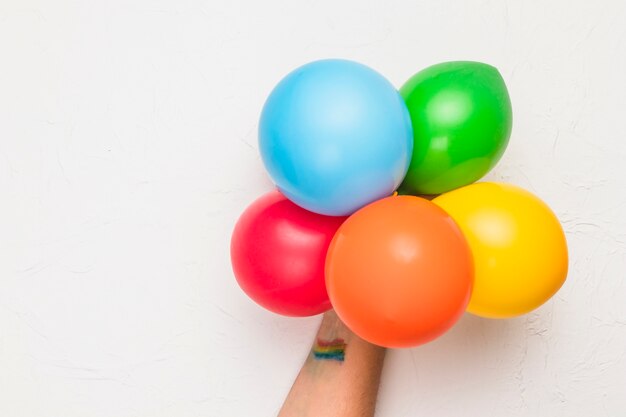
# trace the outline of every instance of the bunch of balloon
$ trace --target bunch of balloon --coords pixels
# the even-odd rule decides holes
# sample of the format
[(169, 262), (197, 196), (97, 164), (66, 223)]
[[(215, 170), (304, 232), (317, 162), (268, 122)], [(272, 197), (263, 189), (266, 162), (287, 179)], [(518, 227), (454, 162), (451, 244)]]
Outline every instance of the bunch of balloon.
[(497, 68), (479, 62), (450, 62), (431, 66), (413, 76), (399, 91), (379, 73), (361, 64), (344, 60), (321, 60), (304, 65), (286, 76), (272, 91), (263, 108), (259, 128), (259, 147), (264, 164), (278, 189), (262, 197), (247, 208), (235, 226), (231, 242), (231, 259), (238, 284), (253, 300), (271, 311), (288, 316), (314, 315), (333, 308), (348, 327), (365, 340), (386, 347), (412, 347), (432, 340), (451, 328), (465, 311), (488, 318), (506, 318), (526, 313), (542, 305), (562, 286), (567, 274), (567, 246), (563, 231), (554, 213), (538, 198), (514, 185), (477, 183), (498, 161), (507, 147), (512, 125), (512, 110), (507, 88)]

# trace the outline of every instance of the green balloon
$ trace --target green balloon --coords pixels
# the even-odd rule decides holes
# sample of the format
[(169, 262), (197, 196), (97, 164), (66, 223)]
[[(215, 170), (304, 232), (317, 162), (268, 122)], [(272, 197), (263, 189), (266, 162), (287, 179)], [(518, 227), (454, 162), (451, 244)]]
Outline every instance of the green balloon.
[(512, 112), (510, 99), (504, 80), (495, 67), (479, 62), (458, 61), (438, 64), (427, 68), (414, 75), (400, 90), (409, 110), (413, 128), (414, 142), (412, 158), (407, 174), (398, 191), (402, 194), (439, 194), (471, 183), (481, 178), (498, 162), (508, 143), (512, 125)]

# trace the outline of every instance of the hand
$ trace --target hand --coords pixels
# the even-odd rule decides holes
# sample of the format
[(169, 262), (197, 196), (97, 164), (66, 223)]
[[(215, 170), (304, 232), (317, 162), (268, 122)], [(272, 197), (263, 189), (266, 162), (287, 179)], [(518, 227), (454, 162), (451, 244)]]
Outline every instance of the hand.
[(312, 348), (279, 413), (279, 417), (372, 417), (374, 413), (379, 383), (386, 350), (365, 341), (348, 329), (341, 321), (333, 310), (325, 313)]

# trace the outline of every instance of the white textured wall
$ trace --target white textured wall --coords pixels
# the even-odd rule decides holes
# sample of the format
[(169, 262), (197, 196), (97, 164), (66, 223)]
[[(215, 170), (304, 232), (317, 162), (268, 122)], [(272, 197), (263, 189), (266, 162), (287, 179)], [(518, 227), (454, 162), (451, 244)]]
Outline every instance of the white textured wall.
[(515, 111), (511, 147), (490, 177), (529, 188), (552, 206), (564, 224), (570, 246), (571, 270), (567, 283), (552, 301), (531, 315), (508, 321), (490, 321), (467, 316), (446, 336), (421, 348), (389, 352), (379, 402), (379, 416), (626, 416), (626, 11), (624, 0), (604, 1), (353, 1), (107, 0), (64, 1), (0, 0), (0, 417), (271, 416), (277, 411), (307, 352), (319, 319), (286, 319), (266, 312), (247, 299), (235, 284), (229, 265), (228, 242), (233, 223), (247, 204), (271, 187), (260, 162), (256, 141), (257, 120), (264, 98), (279, 79), (295, 66), (323, 57), (352, 58), (376, 68), (398, 85), (419, 69), (444, 60), (474, 59), (499, 66), (510, 88)]

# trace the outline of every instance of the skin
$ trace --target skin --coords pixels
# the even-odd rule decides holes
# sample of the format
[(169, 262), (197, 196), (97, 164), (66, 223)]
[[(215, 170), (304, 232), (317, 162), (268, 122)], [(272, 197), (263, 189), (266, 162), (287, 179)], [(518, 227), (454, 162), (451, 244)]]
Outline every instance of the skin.
[[(350, 331), (340, 320), (333, 310), (325, 313), (312, 350), (309, 354), (280, 411), (278, 417), (370, 417), (374, 416), (377, 395), (386, 349), (368, 343)], [(320, 341), (330, 341), (342, 338), (346, 345), (343, 360), (316, 358), (314, 352)]]

